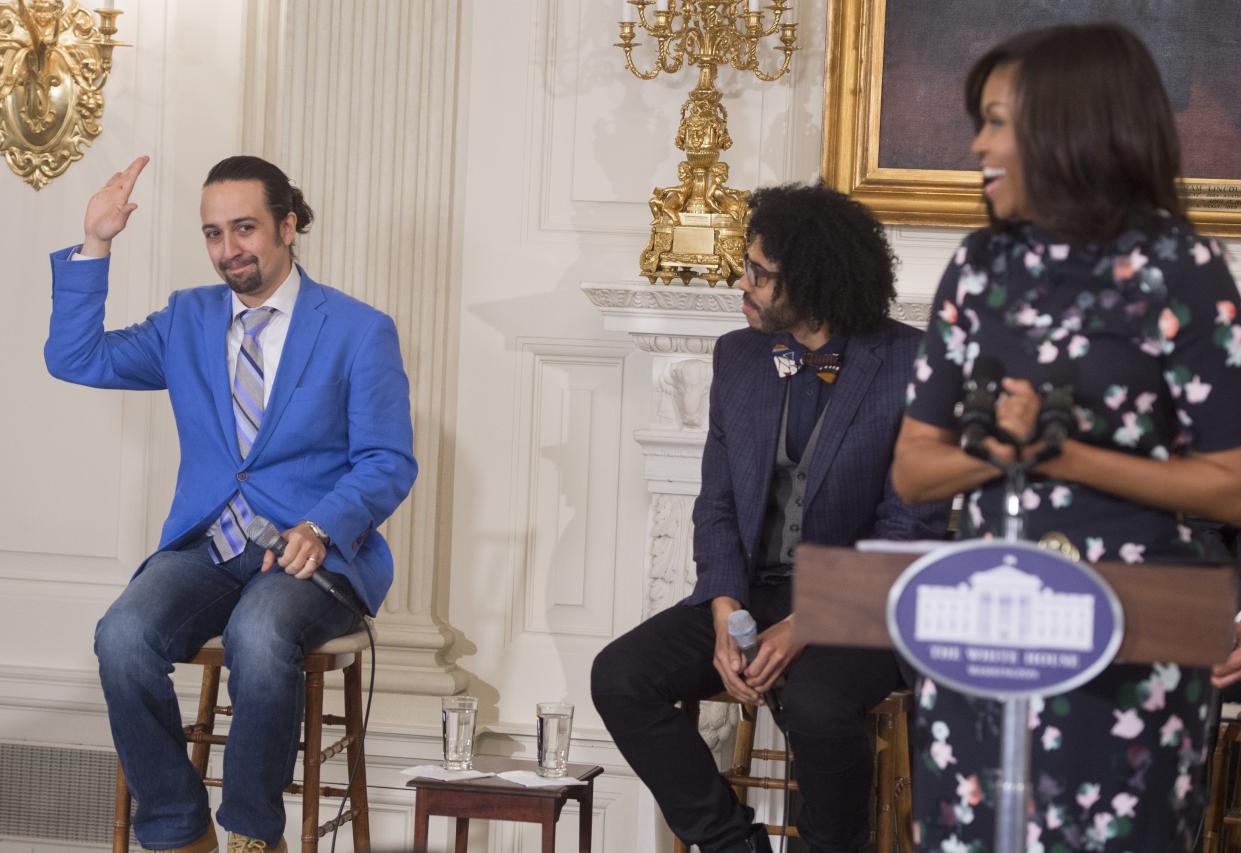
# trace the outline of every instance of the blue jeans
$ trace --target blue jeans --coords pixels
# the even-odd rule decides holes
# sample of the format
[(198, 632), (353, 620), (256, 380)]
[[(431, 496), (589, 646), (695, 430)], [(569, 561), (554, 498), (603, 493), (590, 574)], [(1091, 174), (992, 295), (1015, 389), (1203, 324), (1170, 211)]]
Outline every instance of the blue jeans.
[[(293, 780), (304, 700), (303, 652), (358, 628), (359, 618), (311, 583), (294, 578), (276, 567), (266, 574), (259, 571), (264, 551), (250, 544), (243, 553), (219, 566), (210, 561), (206, 539), (182, 549), (155, 553), (105, 614), (96, 629), (95, 646), (114, 742), (137, 806), (133, 826), (143, 848), (169, 848), (191, 844), (209, 828), (210, 816), (205, 787), (188, 759), (179, 707), (170, 677), (174, 662), (189, 658), (208, 638), (223, 634), (229, 691), (234, 712), (224, 759), (224, 789), (217, 820), (227, 830), (277, 844), (286, 827), (282, 791)], [(343, 578), (337, 587), (349, 589)]]

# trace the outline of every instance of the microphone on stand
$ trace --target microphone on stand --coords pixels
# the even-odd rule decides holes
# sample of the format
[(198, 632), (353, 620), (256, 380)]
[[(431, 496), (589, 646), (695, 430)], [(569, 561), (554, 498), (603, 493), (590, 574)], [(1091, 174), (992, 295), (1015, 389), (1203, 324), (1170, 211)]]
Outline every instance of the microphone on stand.
[(1054, 447), (1057, 453), (1065, 439), (1072, 433), (1076, 420), (1073, 406), (1076, 377), (1075, 365), (1071, 363), (1065, 363), (1054, 366), (1047, 380), (1040, 384), (1038, 389), (1042, 397), (1042, 403), (1038, 414), (1037, 425), (1038, 435), (1048, 447)]
[(965, 395), (959, 422), (961, 446), (966, 452), (988, 460), (990, 456), (983, 443), (986, 437), (996, 435), (995, 404), (1005, 372), (1003, 361), (993, 356), (980, 356), (975, 360), (970, 378), (964, 384)]
[(1058, 456), (1061, 452), (1064, 440), (1070, 436), (1076, 424), (1074, 408), (1074, 388), (1076, 380), (1076, 367), (1071, 362), (1054, 366), (1047, 380), (1037, 386), (1042, 399), (1036, 422), (1036, 436), (1044, 445), (1030, 462), (1036, 465)]
[[(247, 539), (260, 547), (271, 551), (278, 557), (283, 555), (287, 544), (276, 527), (266, 518), (256, 515), (245, 530)], [(359, 616), (364, 616), (350, 599), (339, 591), (329, 576), (316, 570), (308, 579), (337, 601)]]

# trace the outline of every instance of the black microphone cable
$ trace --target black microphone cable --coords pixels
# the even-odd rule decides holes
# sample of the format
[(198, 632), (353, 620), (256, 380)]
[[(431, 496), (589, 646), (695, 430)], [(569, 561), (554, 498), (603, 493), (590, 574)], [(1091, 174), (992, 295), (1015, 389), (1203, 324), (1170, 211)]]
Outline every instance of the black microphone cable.
[[(376, 647), (373, 633), (365, 613), (337, 588), (330, 578), (316, 571), (308, 579), (359, 618), (367, 633), (371, 655), (371, 662), (367, 695), (358, 751), (347, 778), (346, 796), (342, 797), (337, 815), (333, 820), (331, 853), (335, 852), (338, 831), (343, 822), (342, 817), (346, 801), (352, 806), (352, 786), (364, 754), (376, 674)], [(265, 518), (256, 515), (246, 529), (247, 540), (282, 557), (286, 543), (275, 526)]]

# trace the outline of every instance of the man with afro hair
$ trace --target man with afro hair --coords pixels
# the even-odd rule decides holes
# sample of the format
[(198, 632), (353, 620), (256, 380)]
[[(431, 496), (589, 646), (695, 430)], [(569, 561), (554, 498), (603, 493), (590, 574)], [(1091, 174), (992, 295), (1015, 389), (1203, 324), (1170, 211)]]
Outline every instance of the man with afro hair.
[[(889, 468), (921, 333), (887, 316), (895, 293), (892, 254), (881, 226), (864, 206), (826, 187), (789, 185), (759, 190), (752, 196), (744, 277), (738, 281), (748, 328), (726, 334), (716, 342), (701, 490), (693, 513), (697, 581), (693, 594), (610, 643), (595, 659), (592, 674), (592, 698), (620, 751), (652, 792), (676, 836), (708, 853), (770, 851), (766, 830), (723, 782), (709, 750), (675, 702), (707, 698), (724, 690), (742, 702), (771, 706), (790, 741), (802, 802), (797, 824), (802, 840), (813, 853), (857, 852), (867, 845), (873, 758), (865, 726), (865, 713), (903, 682), (895, 657), (890, 651), (801, 646), (794, 640), (791, 589), (794, 549), (800, 541), (847, 547), (865, 538), (910, 539), (942, 538), (946, 529), (948, 504), (906, 505), (890, 487)], [(748, 664), (728, 631), (729, 615), (744, 608), (758, 621), (758, 652)]]

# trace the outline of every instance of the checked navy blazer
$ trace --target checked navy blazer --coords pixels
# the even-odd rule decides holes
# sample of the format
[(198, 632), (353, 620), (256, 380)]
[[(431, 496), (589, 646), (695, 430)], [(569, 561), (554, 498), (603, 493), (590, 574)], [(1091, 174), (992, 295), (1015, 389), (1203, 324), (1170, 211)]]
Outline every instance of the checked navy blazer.
[[(889, 472), (921, 332), (889, 318), (877, 333), (850, 337), (842, 354), (842, 369), (824, 413), (824, 420), (808, 471), (802, 541), (847, 547), (866, 537), (905, 540), (943, 538), (947, 528), (949, 501), (909, 506), (892, 489)], [(710, 394), (709, 430), (702, 463), (702, 487), (694, 509), (694, 555), (699, 579), (686, 604), (697, 604), (728, 595), (748, 606), (750, 582), (763, 555), (760, 542), (768, 491), (774, 468), (786, 379), (779, 378), (772, 359), (773, 336), (747, 328), (721, 336), (714, 351), (714, 374)]]

